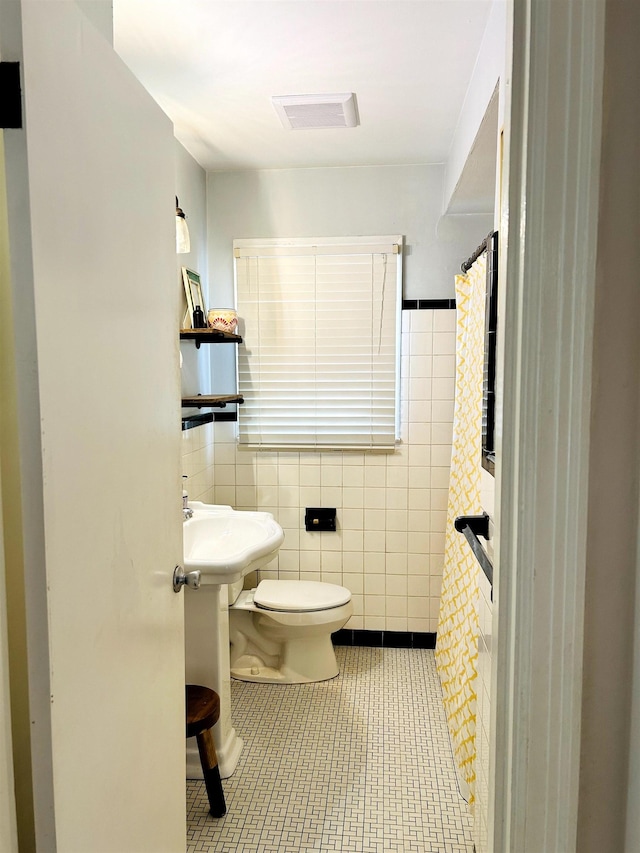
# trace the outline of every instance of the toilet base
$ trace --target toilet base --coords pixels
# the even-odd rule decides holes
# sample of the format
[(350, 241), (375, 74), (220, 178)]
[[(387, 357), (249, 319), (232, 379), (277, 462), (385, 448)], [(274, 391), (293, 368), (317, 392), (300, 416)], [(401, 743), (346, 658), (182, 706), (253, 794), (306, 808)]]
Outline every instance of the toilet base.
[(231, 672), (231, 677), (236, 680), (259, 683), (281, 683), (285, 684), (304, 683), (309, 683), (327, 680), (337, 677), (338, 671), (331, 675), (324, 676), (323, 678), (306, 678), (299, 676), (295, 678), (287, 677), (280, 671), (265, 666), (257, 668), (258, 672), (254, 673), (255, 667), (249, 667), (244, 669), (236, 668)]
[[(336, 677), (339, 671), (331, 636), (345, 625), (353, 613), (353, 604), (350, 600), (343, 604), (318, 610), (270, 610), (255, 604), (254, 590), (240, 593), (229, 609), (230, 676), (241, 681), (292, 684), (325, 681)], [(291, 585), (299, 583), (304, 587), (304, 582), (282, 582)], [(337, 588), (348, 595), (348, 590)]]
[(260, 651), (254, 646), (245, 653), (236, 657), (232, 654), (230, 674), (233, 679), (252, 682), (291, 684), (317, 682), (334, 678), (339, 674), (339, 670), (330, 634), (290, 640), (281, 646), (280, 655), (270, 656), (272, 666), (260, 656)]

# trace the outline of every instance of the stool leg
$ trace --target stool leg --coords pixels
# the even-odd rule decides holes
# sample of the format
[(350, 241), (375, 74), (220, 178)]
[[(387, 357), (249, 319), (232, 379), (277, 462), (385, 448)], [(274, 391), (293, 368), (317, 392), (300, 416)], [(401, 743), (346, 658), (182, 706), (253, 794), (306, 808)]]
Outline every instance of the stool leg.
[(217, 818), (224, 816), (226, 812), (226, 805), (219, 770), (217, 756), (211, 730), (207, 730), (196, 737), (201, 761), (206, 789), (210, 806), (210, 814)]

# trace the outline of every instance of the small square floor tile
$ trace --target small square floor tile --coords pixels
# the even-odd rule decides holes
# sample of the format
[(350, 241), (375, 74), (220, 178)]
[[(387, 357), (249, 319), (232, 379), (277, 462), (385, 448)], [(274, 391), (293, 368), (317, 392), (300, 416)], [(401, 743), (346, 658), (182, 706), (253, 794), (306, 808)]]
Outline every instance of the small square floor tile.
[(274, 685), (232, 681), (232, 718), (245, 744), (235, 775), (223, 781), (228, 810), (224, 819), (211, 819), (203, 782), (187, 781), (188, 853), (303, 853), (307, 851), (335, 851), (339, 853), (459, 853), (472, 853), (469, 808), (459, 794), (433, 650), (344, 646), (335, 648), (341, 674), (331, 681), (299, 685)]

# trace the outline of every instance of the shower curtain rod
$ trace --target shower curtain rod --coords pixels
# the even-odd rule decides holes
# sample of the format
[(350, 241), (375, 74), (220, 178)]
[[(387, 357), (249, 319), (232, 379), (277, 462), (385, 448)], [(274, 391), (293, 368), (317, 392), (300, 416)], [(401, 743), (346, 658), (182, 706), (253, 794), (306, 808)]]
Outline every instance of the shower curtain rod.
[(476, 249), (472, 255), (465, 261), (461, 265), (461, 271), (466, 274), (473, 264), (482, 253), (487, 250), (493, 237), (498, 232), (494, 231), (491, 231), (480, 245)]

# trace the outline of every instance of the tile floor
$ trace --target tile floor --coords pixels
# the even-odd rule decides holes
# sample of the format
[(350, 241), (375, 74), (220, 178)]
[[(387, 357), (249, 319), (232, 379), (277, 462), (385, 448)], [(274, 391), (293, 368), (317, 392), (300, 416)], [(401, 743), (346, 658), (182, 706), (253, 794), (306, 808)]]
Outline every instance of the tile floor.
[(306, 851), (336, 851), (364, 853), (472, 853), (469, 809), (458, 791), (433, 651), (423, 650), (338, 647), (336, 651), (342, 674), (332, 681), (305, 685), (275, 685), (232, 682), (233, 719), (236, 729), (246, 743), (234, 776), (224, 781), (228, 815), (218, 820), (209, 817), (204, 782), (187, 782), (188, 853), (203, 851), (252, 853), (302, 853)]

